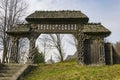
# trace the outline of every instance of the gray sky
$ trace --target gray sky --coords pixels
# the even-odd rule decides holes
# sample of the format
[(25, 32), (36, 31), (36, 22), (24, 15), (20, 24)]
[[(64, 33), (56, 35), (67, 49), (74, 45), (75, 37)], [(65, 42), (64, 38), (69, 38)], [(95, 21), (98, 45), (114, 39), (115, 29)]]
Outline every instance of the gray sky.
[(120, 30), (119, 32), (120, 28), (120, 0), (30, 0), (26, 1), (29, 3), (28, 15), (32, 13), (37, 10), (79, 10), (86, 14), (90, 19), (89, 23), (90, 22), (98, 22), (96, 23), (100, 22), (107, 28), (111, 31), (112, 31), (112, 32), (111, 36), (107, 38), (109, 40), (107, 41), (113, 42), (120, 41), (120, 37), (117, 35), (120, 35)]

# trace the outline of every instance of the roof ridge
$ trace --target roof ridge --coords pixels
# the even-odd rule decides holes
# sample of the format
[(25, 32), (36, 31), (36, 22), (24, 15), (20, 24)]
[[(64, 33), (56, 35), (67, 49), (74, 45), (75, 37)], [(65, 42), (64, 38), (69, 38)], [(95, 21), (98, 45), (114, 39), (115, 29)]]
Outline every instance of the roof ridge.
[(42, 12), (82, 12), (79, 10), (49, 10), (51, 11), (47, 10), (41, 10), (39, 11), (35, 11), (35, 13)]

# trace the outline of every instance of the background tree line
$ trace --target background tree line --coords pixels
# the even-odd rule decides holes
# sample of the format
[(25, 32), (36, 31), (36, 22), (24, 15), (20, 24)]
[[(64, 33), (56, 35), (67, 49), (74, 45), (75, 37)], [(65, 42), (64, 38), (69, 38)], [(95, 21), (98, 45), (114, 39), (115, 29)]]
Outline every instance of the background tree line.
[(6, 34), (6, 30), (11, 29), (9, 28), (15, 27), (15, 25), (24, 22), (20, 20), (23, 18), (21, 17), (24, 17), (25, 12), (27, 8), (27, 6), (24, 0), (0, 0), (0, 40), (1, 38), (0, 43), (2, 47), (1, 47), (3, 51), (3, 55), (2, 59), (3, 57), (2, 62), (5, 63), (3, 62), (7, 62), (9, 61), (10, 51), (10, 45), (11, 47), (10, 42), (11, 44), (9, 36)]

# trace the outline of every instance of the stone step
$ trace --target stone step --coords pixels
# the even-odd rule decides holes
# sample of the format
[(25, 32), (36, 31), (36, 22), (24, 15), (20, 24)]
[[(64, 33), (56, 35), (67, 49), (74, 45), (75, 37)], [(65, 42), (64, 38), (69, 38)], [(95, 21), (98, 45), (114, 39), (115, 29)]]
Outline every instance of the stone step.
[(0, 77), (12, 77), (13, 74), (7, 73), (0, 73)]
[(5, 65), (0, 63), (0, 67), (4, 66)]
[(24, 65), (18, 64), (1, 64), (0, 67), (22, 67)]
[(17, 64), (0, 64), (0, 68), (3, 67), (21, 67), (25, 65)]
[(14, 67), (11, 66), (9, 67), (1, 67), (0, 70), (17, 70), (21, 67), (16, 67), (12, 66)]
[(24, 65), (20, 64), (0, 64), (0, 67), (14, 67), (12, 66), (17, 67), (22, 67)]
[(20, 79), (34, 67), (34, 65), (28, 65), (14, 64), (1, 64), (0, 67), (0, 80), (19, 80)]
[(11, 77), (0, 77), (0, 80), (12, 80)]
[(13, 80), (12, 77), (23, 65), (17, 64), (1, 64), (0, 67), (0, 80)]
[(13, 73), (17, 72), (17, 70), (0, 70), (0, 73)]

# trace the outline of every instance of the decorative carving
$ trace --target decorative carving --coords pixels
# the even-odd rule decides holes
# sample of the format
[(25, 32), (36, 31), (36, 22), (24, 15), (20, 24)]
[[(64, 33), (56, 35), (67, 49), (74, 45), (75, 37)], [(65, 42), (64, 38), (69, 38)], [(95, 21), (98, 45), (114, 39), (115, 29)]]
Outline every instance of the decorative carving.
[(18, 51), (19, 39), (18, 37), (11, 37), (11, 50), (10, 59), (10, 63), (18, 63), (19, 61), (18, 62), (19, 58)]
[(78, 41), (77, 52), (78, 50), (78, 64), (83, 65), (84, 63), (84, 43), (85, 37), (83, 31), (83, 26), (79, 24), (77, 25), (78, 29), (77, 33), (75, 35)]
[(29, 64), (33, 63), (33, 60), (35, 52), (34, 53), (35, 49), (35, 43), (36, 39), (33, 37), (32, 39), (32, 37), (28, 40), (30, 40), (30, 45), (29, 49), (28, 62)]
[[(89, 53), (88, 57), (90, 58), (88, 59), (94, 58), (92, 62), (96, 64), (104, 64), (105, 62), (105, 57), (104, 42), (103, 38), (109, 36), (111, 32), (103, 26), (100, 24), (92, 24), (94, 23), (89, 24), (88, 22), (89, 18), (81, 12), (79, 11), (38, 11), (28, 16), (26, 19), (28, 22), (28, 24), (25, 24), (17, 25), (14, 30), (14, 27), (12, 30), (12, 28), (7, 31), (7, 34), (11, 36), (12, 40), (11, 52), (10, 59), (10, 63), (17, 63), (18, 61), (18, 37), (28, 37), (30, 41), (30, 45), (28, 59), (28, 63), (33, 63), (33, 60), (35, 52), (35, 44), (36, 38), (40, 35), (38, 34), (44, 33), (48, 33), (46, 34), (53, 33), (69, 33), (74, 34), (76, 38), (78, 41), (77, 49), (78, 51), (78, 64), (82, 65), (85, 64), (85, 60), (87, 61), (85, 56)], [(86, 46), (84, 44), (85, 39), (89, 39), (89, 44), (86, 43)], [(84, 49), (84, 47), (88, 46), (90, 50), (88, 50)], [(85, 50), (87, 51), (85, 52), (84, 50)]]
[(29, 45), (30, 43), (29, 47), (30, 45), (29, 50), (28, 61), (27, 62), (28, 64), (32, 64), (33, 62), (34, 57), (35, 53), (35, 43), (37, 38), (40, 34), (34, 32), (30, 35), (28, 36), (30, 37), (28, 37), (30, 41)]
[(101, 38), (98, 39), (100, 51), (99, 56), (99, 64), (105, 64), (105, 51), (104, 44), (104, 40)]
[(91, 56), (91, 63), (94, 64), (105, 64), (105, 54), (104, 45), (104, 41), (102, 37), (96, 36), (94, 36), (90, 38), (91, 42), (90, 46), (91, 48), (90, 54)]
[(62, 24), (31, 24), (31, 29), (32, 31), (41, 32), (47, 32), (45, 33), (52, 32), (56, 32), (67, 33), (65, 32), (70, 33), (72, 32), (72, 33), (76, 32), (77, 28), (76, 29), (76, 24), (66, 24), (60, 23)]

